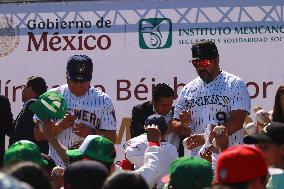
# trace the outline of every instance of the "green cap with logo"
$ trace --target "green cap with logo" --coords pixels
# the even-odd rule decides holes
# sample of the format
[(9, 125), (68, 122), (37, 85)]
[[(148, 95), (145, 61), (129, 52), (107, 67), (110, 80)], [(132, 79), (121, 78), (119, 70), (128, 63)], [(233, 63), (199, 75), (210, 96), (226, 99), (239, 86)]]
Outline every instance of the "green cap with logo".
[(30, 141), (26, 140), (20, 140), (12, 145), (5, 151), (4, 158), (4, 166), (8, 166), (15, 163), (25, 161), (29, 161), (38, 164), (42, 166), (47, 166), (48, 164), (48, 162), (42, 158), (41, 153), (39, 147), (34, 143)]
[(170, 165), (169, 170), (170, 179), (169, 184), (170, 185), (177, 189), (202, 189), (202, 188), (211, 186), (211, 185), (213, 178), (213, 170), (211, 164), (207, 161), (201, 158), (197, 157), (182, 157), (176, 160)]
[(79, 148), (80, 149), (68, 150), (66, 152), (67, 156), (73, 158), (79, 158), (85, 156), (90, 159), (91, 159), (106, 163), (113, 163), (116, 156), (115, 149), (113, 142), (106, 138), (102, 136), (98, 135), (88, 135), (83, 142)]
[(38, 117), (40, 120), (45, 121), (43, 120), (58, 119), (62, 119), (65, 115), (67, 111), (67, 104), (63, 96), (59, 93), (55, 91), (48, 91), (39, 96), (38, 100), (35, 102), (30, 106), (30, 110), (34, 112)]

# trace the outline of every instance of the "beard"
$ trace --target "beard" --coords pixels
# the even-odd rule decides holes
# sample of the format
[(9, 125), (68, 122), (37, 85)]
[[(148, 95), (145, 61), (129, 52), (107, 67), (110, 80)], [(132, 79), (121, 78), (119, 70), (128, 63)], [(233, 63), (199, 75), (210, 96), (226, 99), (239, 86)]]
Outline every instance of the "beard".
[(199, 76), (204, 82), (208, 83), (212, 81), (211, 74), (206, 70), (201, 70), (197, 71), (197, 72)]

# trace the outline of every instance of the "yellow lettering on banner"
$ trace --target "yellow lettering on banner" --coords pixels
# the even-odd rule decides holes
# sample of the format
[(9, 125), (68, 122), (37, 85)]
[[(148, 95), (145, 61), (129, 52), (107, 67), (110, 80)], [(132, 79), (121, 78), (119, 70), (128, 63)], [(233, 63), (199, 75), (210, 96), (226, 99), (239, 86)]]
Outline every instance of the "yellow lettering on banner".
[(121, 144), (124, 133), (126, 133), (126, 141), (130, 139), (131, 137), (130, 132), (130, 128), (131, 118), (123, 118), (121, 124), (120, 128), (119, 129), (118, 135), (117, 135), (115, 144)]

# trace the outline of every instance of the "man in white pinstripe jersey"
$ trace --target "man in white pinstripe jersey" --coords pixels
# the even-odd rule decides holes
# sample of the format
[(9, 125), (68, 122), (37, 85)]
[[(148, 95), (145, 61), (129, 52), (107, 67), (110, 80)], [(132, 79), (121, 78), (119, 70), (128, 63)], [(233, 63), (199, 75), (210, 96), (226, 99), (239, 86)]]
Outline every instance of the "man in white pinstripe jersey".
[[(199, 77), (190, 82), (182, 89), (175, 107), (173, 126), (176, 127), (182, 126), (187, 127), (190, 125), (192, 132), (191, 136), (187, 139), (187, 147), (192, 151), (192, 155), (199, 155), (200, 148), (205, 142), (204, 136), (207, 125), (222, 125), (229, 137), (230, 146), (237, 144), (242, 143), (243, 137), (242, 129), (245, 118), (250, 112), (251, 102), (247, 87), (244, 81), (239, 77), (225, 71), (220, 68), (219, 57), (219, 52), (214, 42), (203, 40), (192, 45), (192, 63)], [(181, 125), (180, 121), (186, 114), (189, 121), (189, 125)]]
[[(54, 122), (53, 129), (53, 133), (62, 144), (68, 148), (72, 146), (77, 141), (91, 134), (101, 135), (109, 139), (113, 142), (115, 142), (116, 136), (116, 121), (114, 108), (111, 99), (108, 95), (94, 87), (90, 86), (93, 70), (93, 64), (91, 59), (85, 55), (75, 55), (70, 57), (67, 63), (66, 72), (67, 84), (66, 84), (50, 90), (57, 91), (63, 95), (67, 103), (68, 109), (68, 115), (58, 122)], [(51, 145), (49, 154), (55, 161), (57, 165), (63, 166), (63, 163)]]

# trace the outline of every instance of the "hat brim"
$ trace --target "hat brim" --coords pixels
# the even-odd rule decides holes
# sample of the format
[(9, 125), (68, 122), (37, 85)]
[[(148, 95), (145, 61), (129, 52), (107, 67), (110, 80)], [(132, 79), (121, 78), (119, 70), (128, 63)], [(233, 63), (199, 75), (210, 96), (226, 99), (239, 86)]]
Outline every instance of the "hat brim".
[(48, 166), (48, 161), (44, 160), (43, 158), (39, 163), (40, 163), (40, 165), (44, 166)]
[(83, 156), (83, 154), (79, 149), (75, 149), (73, 150), (67, 150), (66, 153), (67, 156), (73, 158), (77, 158)]
[(269, 174), (272, 175), (277, 175), (284, 174), (284, 170), (279, 168), (271, 167), (269, 167), (268, 170)]
[(192, 58), (188, 61), (191, 62), (197, 60), (209, 60), (213, 59), (217, 57), (217, 55), (213, 56), (211, 56), (205, 57), (207, 56), (201, 57)]
[(251, 144), (266, 143), (271, 143), (273, 142), (269, 136), (262, 134), (259, 134), (255, 135), (249, 135), (245, 137), (244, 138), (243, 140), (245, 144)]
[(30, 105), (29, 108), (30, 110), (36, 114), (41, 121), (43, 121), (49, 119), (49, 115), (48, 117), (49, 114), (46, 108), (44, 108), (40, 101), (37, 100), (37, 101)]
[[(42, 121), (52, 119), (62, 119), (65, 115), (67, 111), (67, 106), (66, 101), (65, 101), (63, 96), (59, 93), (54, 91), (50, 91), (41, 95), (38, 100), (29, 106), (29, 109), (36, 114), (38, 118)], [(60, 101), (60, 107), (59, 107), (53, 103), (55, 102), (51, 101), (55, 98), (55, 99), (59, 99), (55, 101)]]
[(68, 73), (68, 70), (66, 73), (67, 78), (72, 81), (75, 82), (80, 82), (91, 81), (92, 79), (92, 71), (91, 73), (87, 73), (87, 74), (86, 76), (80, 75), (81, 76), (75, 75), (77, 74), (70, 76), (72, 75)]
[(193, 58), (188, 61), (191, 62), (197, 60), (202, 60), (202, 58)]
[(93, 78), (87, 77), (79, 77), (81, 78), (77, 77), (73, 76), (75, 77), (67, 77), (68, 79), (74, 82), (82, 82), (91, 81), (92, 79)]

